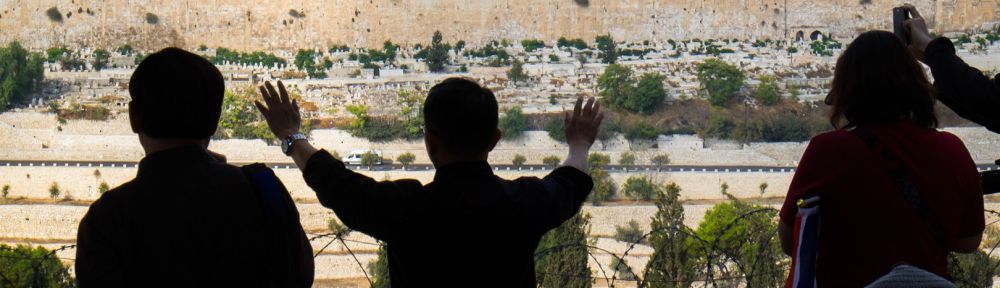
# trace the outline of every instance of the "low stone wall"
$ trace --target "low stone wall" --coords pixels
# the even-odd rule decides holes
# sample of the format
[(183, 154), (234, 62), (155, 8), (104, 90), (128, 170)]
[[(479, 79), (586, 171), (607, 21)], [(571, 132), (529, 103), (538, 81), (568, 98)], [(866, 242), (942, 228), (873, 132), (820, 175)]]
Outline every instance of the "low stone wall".
[[(60, 193), (57, 199), (70, 198), (74, 200), (93, 201), (99, 197), (98, 188), (101, 183), (106, 183), (113, 188), (133, 179), (137, 171), (134, 165), (127, 168), (106, 166), (78, 167), (72, 165), (68, 167), (14, 166), (0, 166), (0, 186), (10, 185), (10, 198), (51, 199), (49, 190), (53, 183), (58, 185)], [(768, 183), (769, 187), (763, 197), (784, 197), (793, 174), (788, 172), (762, 172), (756, 173), (738, 172), (662, 172), (641, 170), (628, 172), (614, 171), (610, 173), (612, 180), (619, 186), (623, 185), (629, 177), (649, 177), (659, 184), (675, 182), (682, 188), (681, 199), (686, 200), (709, 199), (726, 199), (720, 192), (721, 183), (729, 184), (729, 193), (744, 198), (761, 197), (759, 188), (760, 183)], [(280, 168), (275, 170), (276, 174), (290, 192), (293, 198), (305, 201), (313, 201), (317, 199), (314, 192), (306, 184), (299, 170)], [(427, 184), (433, 180), (434, 170), (410, 171), (369, 171), (361, 169), (357, 171), (378, 180), (391, 179), (415, 179)], [(506, 179), (514, 179), (520, 177), (543, 177), (552, 170), (532, 170), (506, 170), (494, 171), (499, 176)]]

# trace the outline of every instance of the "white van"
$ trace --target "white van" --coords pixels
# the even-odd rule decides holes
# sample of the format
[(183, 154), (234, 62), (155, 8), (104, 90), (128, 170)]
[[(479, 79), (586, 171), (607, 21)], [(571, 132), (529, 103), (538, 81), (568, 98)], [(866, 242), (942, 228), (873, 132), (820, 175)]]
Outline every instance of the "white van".
[(346, 156), (342, 158), (342, 162), (351, 165), (361, 165), (362, 160), (362, 156), (367, 153), (373, 153), (378, 156), (378, 160), (376, 161), (375, 165), (382, 165), (382, 155), (381, 151), (377, 150), (371, 150), (357, 149), (351, 151), (351, 153)]

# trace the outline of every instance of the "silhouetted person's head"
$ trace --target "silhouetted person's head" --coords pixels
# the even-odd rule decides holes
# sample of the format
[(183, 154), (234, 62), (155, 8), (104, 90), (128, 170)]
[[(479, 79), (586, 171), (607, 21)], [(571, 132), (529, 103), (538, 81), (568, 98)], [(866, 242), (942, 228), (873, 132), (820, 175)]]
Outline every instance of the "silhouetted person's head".
[(926, 77), (924, 70), (900, 39), (892, 33), (884, 31), (869, 31), (858, 36), (845, 50), (837, 62), (831, 90), (826, 100), (827, 104), (833, 106), (829, 122), (836, 128), (848, 128), (867, 123), (896, 121), (902, 119), (911, 119), (919, 125), (930, 128), (935, 128), (937, 124), (934, 108), (936, 101), (936, 91)]
[(129, 83), (129, 90), (132, 100), (129, 104), (129, 114), (132, 128), (135, 133), (139, 134), (140, 140), (147, 152), (152, 152), (173, 146), (189, 144), (199, 144), (207, 147), (209, 139), (216, 132), (225, 90), (223, 77), (217, 68), (201, 56), (176, 48), (166, 48), (147, 57), (141, 62), (134, 72)]
[(488, 154), (495, 146), (499, 140), (501, 134), (497, 127), (498, 121), (498, 106), (496, 98), (492, 92), (473, 81), (462, 78), (449, 78), (431, 88), (423, 106), (425, 129), (425, 142), (428, 153), (433, 163), (437, 166), (459, 161), (478, 160), (486, 160)]

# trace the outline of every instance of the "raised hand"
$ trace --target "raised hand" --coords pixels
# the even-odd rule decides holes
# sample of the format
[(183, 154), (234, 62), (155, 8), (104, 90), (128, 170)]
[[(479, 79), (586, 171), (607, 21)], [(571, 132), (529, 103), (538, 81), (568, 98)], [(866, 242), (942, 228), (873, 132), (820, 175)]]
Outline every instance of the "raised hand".
[(279, 79), (277, 91), (268, 80), (264, 85), (259, 87), (261, 95), (266, 106), (259, 101), (254, 100), (254, 104), (263, 115), (269, 127), (278, 139), (283, 139), (292, 134), (296, 133), (300, 130), (301, 122), (301, 117), (299, 108), (296, 100), (290, 100), (287, 92), (282, 82)]
[(600, 110), (600, 103), (595, 100), (595, 98), (590, 98), (584, 106), (584, 98), (579, 96), (572, 113), (567, 113), (565, 120), (565, 133), (567, 142), (571, 149), (578, 148), (588, 149), (595, 141), (601, 123), (604, 117)]
[(922, 17), (916, 7), (910, 4), (906, 4), (900, 7), (909, 12), (912, 17), (904, 22), (904, 31), (910, 35), (911, 43), (908, 44), (908, 47), (917, 60), (923, 61), (924, 52), (929, 43), (933, 40), (929, 33), (925, 20)]

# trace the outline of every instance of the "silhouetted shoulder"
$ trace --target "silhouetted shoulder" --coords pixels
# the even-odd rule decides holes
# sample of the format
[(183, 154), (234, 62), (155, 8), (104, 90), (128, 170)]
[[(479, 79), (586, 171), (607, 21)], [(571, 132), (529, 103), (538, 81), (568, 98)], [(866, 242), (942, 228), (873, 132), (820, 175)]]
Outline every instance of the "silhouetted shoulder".
[(92, 203), (89, 210), (97, 210), (112, 209), (124, 202), (128, 202), (128, 198), (134, 197), (133, 193), (137, 193), (135, 179), (107, 191), (100, 196), (96, 201)]

